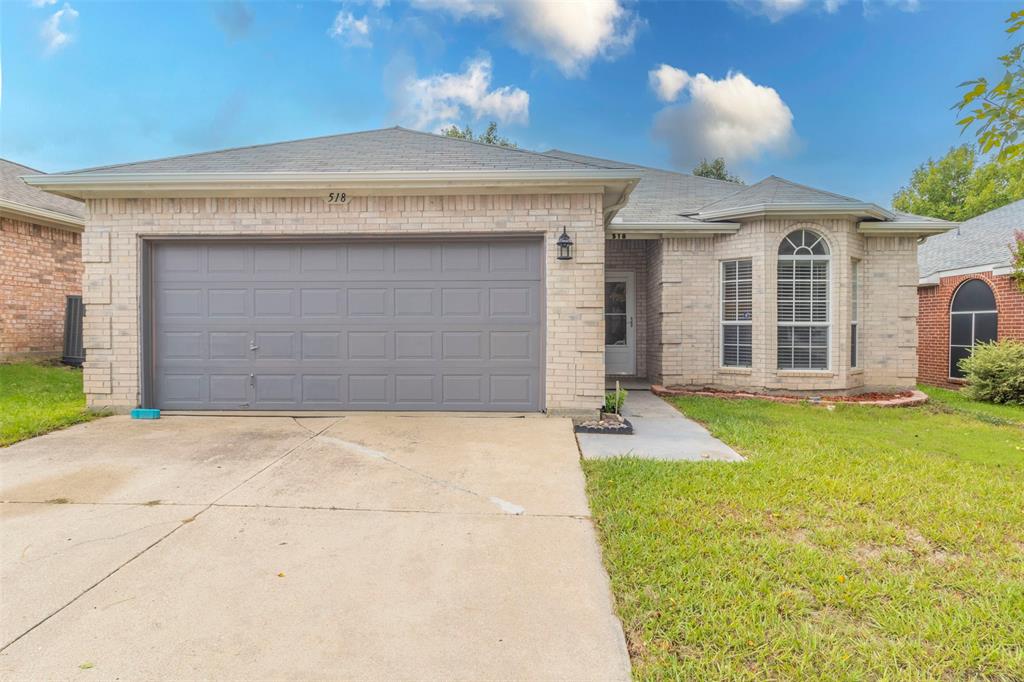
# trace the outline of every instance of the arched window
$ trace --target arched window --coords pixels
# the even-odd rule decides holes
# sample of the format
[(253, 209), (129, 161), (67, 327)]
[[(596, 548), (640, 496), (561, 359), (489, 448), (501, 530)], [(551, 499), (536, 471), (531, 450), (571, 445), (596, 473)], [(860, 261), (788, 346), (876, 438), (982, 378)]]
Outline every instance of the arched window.
[(962, 378), (964, 374), (959, 367), (959, 361), (970, 356), (976, 344), (997, 340), (997, 308), (995, 298), (991, 289), (983, 280), (971, 279), (962, 283), (953, 295), (950, 311), (950, 332), (949, 377), (954, 378)]
[(828, 246), (821, 234), (808, 230), (797, 230), (786, 236), (778, 248), (777, 287), (777, 336), (778, 370), (824, 370), (829, 368), (829, 329), (830, 321), (829, 298), (829, 267), (830, 259)]

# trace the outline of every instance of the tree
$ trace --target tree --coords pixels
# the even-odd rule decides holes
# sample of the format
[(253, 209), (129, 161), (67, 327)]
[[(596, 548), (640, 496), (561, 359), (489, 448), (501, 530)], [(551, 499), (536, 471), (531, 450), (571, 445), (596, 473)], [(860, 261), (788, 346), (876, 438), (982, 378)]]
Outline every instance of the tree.
[(693, 169), (693, 175), (703, 177), (732, 182), (740, 184), (744, 184), (742, 180), (737, 176), (730, 174), (726, 168), (724, 159), (719, 157), (710, 162), (706, 159), (702, 159), (700, 163)]
[[(954, 107), (959, 112), (969, 114), (956, 122), (964, 130), (976, 125), (975, 132), (982, 154), (998, 149), (997, 160), (1003, 162), (1021, 158), (1024, 153), (1024, 142), (1017, 142), (1024, 129), (1024, 42), (1012, 48), (1009, 52), (999, 57), (1004, 73), (995, 84), (983, 77), (961, 83), (959, 87), (967, 89)], [(1024, 27), (1024, 9), (1012, 13), (1006, 21), (1006, 33), (1011, 36)]]
[(894, 195), (892, 207), (900, 211), (954, 221), (966, 220), (1024, 197), (1024, 158), (1005, 162), (994, 160), (979, 162), (979, 151), (970, 144), (949, 149), (948, 153), (937, 161), (930, 159), (913, 171), (910, 182)]
[(461, 129), (456, 125), (452, 125), (441, 131), (444, 136), (511, 148), (518, 148), (517, 144), (504, 137), (499, 136), (497, 132), (497, 122), (491, 121), (484, 133), (474, 136), (472, 129), (467, 124)]

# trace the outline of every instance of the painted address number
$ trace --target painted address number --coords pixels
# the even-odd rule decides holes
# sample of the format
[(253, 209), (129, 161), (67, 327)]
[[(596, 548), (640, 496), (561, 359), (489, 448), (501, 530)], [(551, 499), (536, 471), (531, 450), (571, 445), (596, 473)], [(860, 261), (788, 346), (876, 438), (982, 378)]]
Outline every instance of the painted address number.
[(328, 194), (327, 203), (347, 203), (347, 194), (344, 192), (331, 192)]

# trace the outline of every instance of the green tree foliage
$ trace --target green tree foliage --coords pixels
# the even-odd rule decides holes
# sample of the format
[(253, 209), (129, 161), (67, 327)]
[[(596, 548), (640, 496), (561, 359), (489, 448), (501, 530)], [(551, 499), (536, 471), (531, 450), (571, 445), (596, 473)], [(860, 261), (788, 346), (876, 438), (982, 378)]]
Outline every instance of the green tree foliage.
[(739, 177), (728, 172), (723, 158), (719, 157), (711, 161), (704, 159), (693, 169), (693, 175), (703, 177), (744, 184)]
[[(967, 113), (957, 123), (965, 130), (973, 126), (982, 154), (997, 150), (997, 160), (1004, 162), (1021, 158), (1024, 154), (1024, 142), (1017, 141), (1024, 129), (1024, 43), (1020, 43), (999, 58), (1003, 69), (1003, 76), (994, 83), (983, 77), (961, 83), (960, 87), (965, 89), (961, 99), (952, 107), (962, 114)], [(1024, 9), (1012, 13), (1006, 21), (1006, 33), (1011, 36), (1024, 27)]]
[(457, 125), (452, 125), (441, 131), (444, 136), (511, 148), (518, 148), (518, 145), (507, 138), (498, 135), (497, 126), (497, 122), (491, 121), (484, 133), (475, 136), (471, 128), (467, 125), (460, 129)]
[(1012, 266), (1012, 276), (1021, 292), (1024, 292), (1024, 231), (1019, 230), (1015, 232), (1015, 241), (1010, 247), (1013, 255)]
[(899, 211), (954, 221), (963, 221), (1020, 199), (1024, 198), (1024, 157), (1004, 162), (997, 160), (986, 161), (979, 159), (978, 149), (971, 145), (963, 145), (950, 149), (945, 156), (937, 160), (930, 159), (913, 171), (909, 184), (901, 188), (893, 197), (893, 207)]

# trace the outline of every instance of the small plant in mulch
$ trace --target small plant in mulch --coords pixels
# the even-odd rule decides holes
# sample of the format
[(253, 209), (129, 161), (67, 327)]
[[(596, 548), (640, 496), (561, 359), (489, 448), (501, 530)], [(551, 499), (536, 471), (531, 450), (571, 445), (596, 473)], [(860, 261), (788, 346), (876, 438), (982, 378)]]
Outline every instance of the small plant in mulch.
[(576, 432), (586, 433), (632, 434), (633, 430), (632, 424), (622, 416), (622, 410), (628, 393), (617, 381), (615, 390), (607, 393), (600, 411), (599, 419), (583, 422), (576, 425)]

